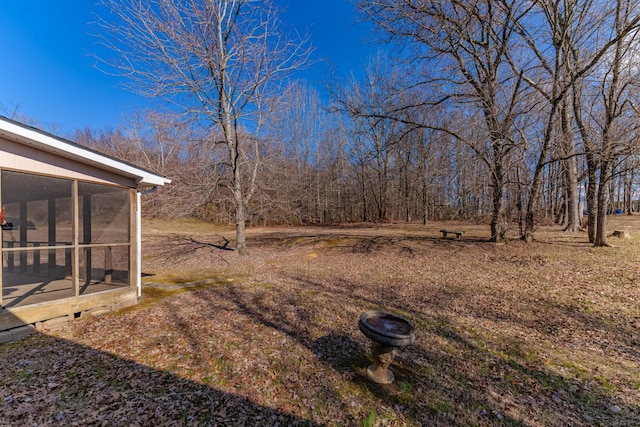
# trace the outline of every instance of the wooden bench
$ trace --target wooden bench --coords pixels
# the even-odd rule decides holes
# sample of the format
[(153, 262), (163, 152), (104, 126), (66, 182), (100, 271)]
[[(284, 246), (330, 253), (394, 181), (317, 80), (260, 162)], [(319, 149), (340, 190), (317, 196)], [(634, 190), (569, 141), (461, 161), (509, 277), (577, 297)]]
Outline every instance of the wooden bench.
[(456, 236), (456, 239), (461, 239), (461, 237), (463, 233), (462, 231), (450, 230), (445, 229), (441, 229), (440, 231), (442, 234), (442, 238), (445, 239), (446, 239), (449, 234), (452, 234)]

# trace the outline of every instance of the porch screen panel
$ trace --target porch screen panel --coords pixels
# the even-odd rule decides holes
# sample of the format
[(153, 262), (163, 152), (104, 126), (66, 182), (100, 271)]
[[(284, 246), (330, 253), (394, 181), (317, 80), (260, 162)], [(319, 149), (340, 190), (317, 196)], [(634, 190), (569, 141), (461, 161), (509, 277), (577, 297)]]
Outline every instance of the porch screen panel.
[(97, 184), (80, 182), (79, 186), (80, 240), (82, 244), (119, 243), (129, 243), (129, 215), (130, 211), (129, 204), (129, 190), (121, 188)]
[(72, 244), (72, 181), (63, 179), (15, 172), (2, 171), (2, 202), (5, 209), (6, 220), (12, 223), (14, 234), (24, 236), (23, 241), (47, 243), (48, 246), (53, 246), (57, 243)]
[(84, 294), (101, 290), (103, 288), (89, 285), (94, 284), (100, 284), (106, 286), (123, 286), (129, 284), (129, 263), (121, 261), (129, 258), (130, 224), (130, 201), (128, 189), (98, 184), (80, 182), (78, 186), (79, 198), (79, 236), (81, 248), (80, 257), (80, 293)]
[(69, 279), (71, 272), (72, 219), (72, 181), (63, 179), (2, 170), (2, 183), (1, 196), (7, 224), (2, 229), (2, 279), (3, 307), (31, 304), (74, 295)]

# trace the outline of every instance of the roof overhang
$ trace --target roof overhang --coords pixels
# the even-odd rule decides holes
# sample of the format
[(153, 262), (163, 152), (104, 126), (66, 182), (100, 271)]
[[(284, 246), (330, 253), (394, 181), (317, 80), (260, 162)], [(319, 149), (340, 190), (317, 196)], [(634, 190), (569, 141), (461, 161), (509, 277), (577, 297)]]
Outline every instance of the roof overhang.
[(168, 178), (90, 149), (35, 128), (4, 117), (0, 116), (0, 137), (20, 144), (29, 146), (41, 151), (49, 153), (103, 170), (133, 179), (139, 188), (158, 186), (162, 186), (171, 182)]

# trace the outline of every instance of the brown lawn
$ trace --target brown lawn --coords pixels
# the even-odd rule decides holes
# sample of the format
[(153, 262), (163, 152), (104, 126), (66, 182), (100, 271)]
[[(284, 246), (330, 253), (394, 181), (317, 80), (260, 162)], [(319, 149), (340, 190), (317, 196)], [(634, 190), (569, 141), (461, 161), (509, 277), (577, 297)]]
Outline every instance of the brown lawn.
[[(0, 347), (0, 425), (178, 425), (481, 426), (490, 425), (545, 426), (640, 426), (640, 217), (611, 217), (610, 230), (628, 230), (632, 239), (611, 238), (614, 248), (593, 248), (587, 243), (586, 233), (566, 234), (556, 227), (539, 230), (536, 243), (526, 244), (515, 239), (502, 246), (487, 242), (488, 227), (458, 224), (356, 226), (256, 229), (249, 230), (250, 254), (243, 256), (220, 248), (234, 232), (196, 223), (147, 222), (144, 234), (145, 293), (139, 306), (104, 316), (81, 318), (64, 328)], [(417, 326), (416, 344), (400, 350), (391, 368), (397, 381), (386, 387), (369, 382), (364, 371), (370, 362), (369, 342), (357, 328), (358, 315), (368, 309), (383, 309), (405, 316)], [(441, 240), (439, 230), (444, 227), (464, 230), (463, 240)]]

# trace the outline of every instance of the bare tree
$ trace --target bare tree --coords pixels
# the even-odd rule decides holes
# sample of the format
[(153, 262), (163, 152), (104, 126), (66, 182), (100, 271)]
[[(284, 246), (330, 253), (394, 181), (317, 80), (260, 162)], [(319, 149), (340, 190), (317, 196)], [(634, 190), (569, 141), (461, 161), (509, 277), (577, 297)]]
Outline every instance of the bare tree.
[(599, 147), (600, 155), (598, 179), (596, 227), (594, 246), (608, 246), (606, 225), (607, 212), (610, 208), (609, 199), (612, 195), (609, 190), (609, 185), (614, 173), (617, 168), (615, 164), (630, 153), (629, 148), (635, 152), (638, 137), (637, 130), (637, 125), (626, 126), (631, 123), (637, 121), (637, 111), (633, 107), (632, 97), (629, 93), (639, 82), (635, 63), (638, 57), (637, 45), (640, 35), (637, 29), (630, 32), (627, 30), (630, 21), (636, 20), (633, 15), (637, 8), (631, 0), (616, 0), (615, 5), (615, 16), (613, 24), (613, 31), (616, 41), (611, 54), (606, 57), (603, 64), (604, 74), (600, 91), (603, 109), (601, 120), (600, 142)]
[(353, 133), (351, 152), (358, 165), (364, 199), (363, 203), (368, 204), (369, 199), (372, 206), (371, 217), (364, 220), (384, 221), (389, 219), (389, 195), (391, 167), (396, 155), (399, 143), (403, 140), (408, 131), (405, 124), (391, 117), (399, 102), (397, 91), (393, 89), (399, 80), (390, 67), (387, 58), (382, 54), (373, 57), (365, 67), (365, 76), (361, 82), (352, 77), (345, 85), (335, 85), (332, 91), (332, 96), (339, 111), (347, 115), (353, 124)]
[(284, 32), (276, 9), (269, 0), (204, 0), (200, 1), (178, 0), (101, 0), (111, 14), (99, 19), (102, 42), (117, 54), (117, 59), (104, 62), (127, 75), (132, 90), (146, 95), (166, 97), (181, 111), (190, 115), (203, 127), (211, 129), (211, 135), (218, 134), (227, 151), (227, 165), (232, 172), (228, 187), (233, 197), (236, 227), (236, 249), (242, 253), (246, 246), (245, 229), (247, 205), (255, 191), (260, 158), (259, 142), (269, 97), (275, 96), (275, 84), (290, 72), (303, 66), (309, 58), (310, 50), (306, 38), (291, 38)]
[[(413, 47), (410, 57), (424, 60), (415, 68), (421, 72), (416, 80), (431, 83), (424, 88), (424, 103), (444, 104), (447, 100), (453, 108), (462, 108), (469, 112), (466, 116), (475, 118), (484, 131), (484, 135), (478, 139), (471, 140), (440, 123), (425, 123), (424, 125), (449, 133), (473, 149), (482, 161), (486, 163), (490, 172), (493, 191), (493, 211), (491, 221), (491, 239), (497, 242), (504, 241), (507, 228), (504, 201), (504, 196), (507, 174), (505, 167), (509, 157), (518, 145), (514, 137), (514, 123), (518, 115), (523, 94), (526, 90), (519, 75), (510, 68), (506, 55), (515, 48), (515, 36), (520, 20), (531, 6), (527, 3), (510, 0), (437, 1), (433, 0), (394, 0), (390, 1), (360, 0), (359, 4), (362, 11), (392, 38)], [(437, 93), (443, 94), (439, 99)]]
[(223, 155), (221, 147), (213, 147), (194, 129), (183, 122), (174, 114), (161, 114), (157, 112), (149, 111), (144, 113), (134, 113), (128, 119), (126, 125), (118, 129), (95, 130), (88, 128), (76, 130), (74, 138), (77, 143), (172, 178), (172, 185), (164, 187), (144, 199), (142, 207), (144, 214), (150, 217), (169, 218), (180, 218), (194, 216), (205, 216), (202, 207), (211, 204), (222, 176), (215, 165), (220, 163)]
[(267, 177), (262, 182), (263, 190), (260, 194), (261, 205), (271, 205), (273, 211), (278, 211), (277, 216), (284, 222), (297, 222), (301, 224), (317, 223), (320, 219), (318, 196), (317, 158), (320, 148), (317, 144), (329, 124), (319, 94), (303, 82), (295, 81), (282, 90), (282, 97), (277, 100), (279, 104), (267, 125), (269, 144), (264, 164)]
[[(565, 159), (565, 182), (574, 190), (576, 180), (574, 166), (569, 160), (575, 155), (569, 113), (569, 105), (573, 104), (574, 119), (587, 152), (587, 166), (594, 167), (598, 161), (589, 155), (588, 145), (594, 143), (593, 138), (586, 134), (588, 130), (579, 105), (582, 101), (580, 83), (601, 65), (603, 59), (614, 47), (618, 41), (635, 31), (640, 21), (640, 15), (629, 15), (623, 26), (615, 30), (613, 24), (616, 7), (615, 3), (595, 0), (591, 1), (567, 0), (538, 0), (532, 3), (533, 7), (527, 19), (516, 29), (530, 52), (527, 66), (514, 65), (514, 69), (519, 70), (524, 79), (545, 101), (546, 107), (541, 108), (545, 116), (538, 144), (538, 159), (535, 165), (527, 203), (525, 225), (522, 238), (528, 241), (533, 239), (536, 207), (538, 203), (546, 166), (553, 161)], [(556, 140), (560, 142), (563, 149), (559, 159), (549, 159)], [(575, 214), (577, 204), (575, 191), (566, 193), (569, 197)], [(590, 173), (588, 196), (596, 188), (593, 179), (596, 174)], [(595, 217), (589, 205), (590, 221)]]
[(154, 111), (147, 111), (145, 114), (133, 113), (128, 118), (128, 137), (131, 141), (130, 145), (141, 159), (142, 166), (161, 174), (168, 174), (167, 166), (180, 154), (188, 139), (194, 138), (189, 125), (174, 114), (164, 114)]

